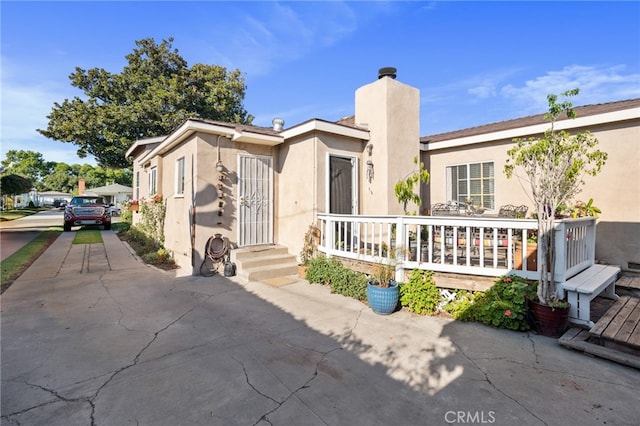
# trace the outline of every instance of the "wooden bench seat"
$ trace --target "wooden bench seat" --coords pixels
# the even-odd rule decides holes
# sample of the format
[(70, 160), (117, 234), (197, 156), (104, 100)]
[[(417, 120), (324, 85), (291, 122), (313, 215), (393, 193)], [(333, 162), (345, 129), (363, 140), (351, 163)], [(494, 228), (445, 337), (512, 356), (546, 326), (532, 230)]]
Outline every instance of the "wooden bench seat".
[(615, 283), (620, 269), (618, 266), (598, 265), (594, 265), (589, 268), (581, 272), (567, 281), (558, 285), (559, 297), (566, 298), (570, 304), (569, 321), (573, 323), (586, 326), (590, 328), (595, 325), (590, 318), (590, 302), (603, 292), (603, 296), (615, 300), (619, 299), (615, 292)]

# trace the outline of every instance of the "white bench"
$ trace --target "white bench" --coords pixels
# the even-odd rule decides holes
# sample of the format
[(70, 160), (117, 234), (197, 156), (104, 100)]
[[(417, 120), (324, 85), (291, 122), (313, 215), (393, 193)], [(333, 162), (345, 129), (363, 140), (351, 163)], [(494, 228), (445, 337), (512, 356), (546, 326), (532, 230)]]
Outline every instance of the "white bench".
[(602, 293), (604, 297), (615, 300), (619, 298), (615, 293), (615, 284), (620, 268), (616, 266), (601, 265), (597, 264), (583, 271), (565, 282), (558, 284), (559, 297), (563, 298), (566, 296), (567, 300), (570, 304), (569, 321), (573, 323), (586, 326), (590, 328), (595, 325), (590, 318), (590, 301)]

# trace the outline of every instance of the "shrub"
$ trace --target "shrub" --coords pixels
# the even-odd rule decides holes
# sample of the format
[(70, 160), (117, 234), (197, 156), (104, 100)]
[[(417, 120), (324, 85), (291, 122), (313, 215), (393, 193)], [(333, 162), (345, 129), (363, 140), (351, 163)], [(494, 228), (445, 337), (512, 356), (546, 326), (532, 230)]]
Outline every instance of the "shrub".
[(466, 319), (477, 321), (500, 328), (524, 331), (529, 330), (530, 327), (527, 321), (527, 299), (531, 296), (533, 287), (523, 278), (516, 275), (511, 275), (498, 278), (493, 286), (486, 292), (475, 296), (472, 306), (467, 310), (468, 316), (462, 316)]
[(317, 283), (330, 286), (332, 292), (356, 299), (362, 301), (366, 300), (366, 294), (367, 278), (364, 274), (353, 271), (343, 266), (341, 262), (333, 258), (327, 258), (323, 256), (319, 256), (313, 258), (308, 261), (308, 267), (306, 275), (306, 279), (311, 283)]
[(336, 275), (330, 284), (332, 292), (356, 299), (360, 301), (366, 301), (368, 297), (366, 296), (368, 278), (363, 274), (343, 267), (343, 270), (336, 274)]
[(474, 320), (471, 318), (472, 308), (476, 295), (477, 294), (467, 291), (462, 290), (457, 292), (455, 298), (449, 302), (444, 306), (444, 310), (450, 314), (451, 314), (454, 319), (462, 321), (467, 321)]
[(407, 307), (409, 311), (420, 315), (429, 314), (433, 314), (436, 310), (441, 298), (440, 293), (433, 280), (433, 272), (415, 269), (411, 273), (408, 282), (400, 286), (400, 302), (403, 307)]
[(318, 256), (309, 260), (307, 264), (308, 268), (306, 274), (306, 280), (311, 283), (314, 283), (328, 285), (336, 275), (338, 270), (344, 268), (342, 264), (338, 260), (322, 256)]

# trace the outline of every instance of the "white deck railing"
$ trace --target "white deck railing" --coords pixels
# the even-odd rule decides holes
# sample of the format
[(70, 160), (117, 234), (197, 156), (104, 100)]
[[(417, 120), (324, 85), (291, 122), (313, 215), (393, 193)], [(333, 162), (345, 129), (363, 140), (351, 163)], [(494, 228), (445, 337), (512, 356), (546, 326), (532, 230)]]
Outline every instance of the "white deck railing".
[[(421, 269), (443, 272), (494, 277), (512, 273), (531, 279), (539, 279), (538, 260), (535, 253), (527, 262), (527, 250), (536, 247), (536, 242), (528, 242), (528, 236), (537, 234), (537, 221), (530, 219), (518, 219), (471, 216), (370, 216), (319, 214), (318, 218), (321, 234), (319, 250), (329, 256), (335, 256), (367, 262), (395, 263), (397, 279), (402, 279), (404, 269)], [(562, 282), (593, 264), (595, 256), (595, 218), (590, 218), (557, 220), (556, 225), (556, 248), (555, 281)]]

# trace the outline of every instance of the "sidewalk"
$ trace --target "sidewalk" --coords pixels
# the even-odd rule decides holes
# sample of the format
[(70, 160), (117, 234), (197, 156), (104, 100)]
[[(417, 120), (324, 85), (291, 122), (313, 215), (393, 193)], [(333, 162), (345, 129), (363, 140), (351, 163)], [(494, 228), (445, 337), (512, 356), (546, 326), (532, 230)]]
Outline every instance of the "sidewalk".
[(2, 382), (1, 411), (3, 424), (56, 425), (429, 425), (485, 423), (500, 425), (637, 425), (637, 399), (640, 392), (640, 371), (561, 348), (555, 339), (402, 312), (380, 317), (360, 302), (330, 293), (328, 288), (300, 280), (277, 288), (260, 282), (245, 282), (237, 277), (176, 277), (175, 273), (157, 270), (140, 263), (112, 231), (104, 231), (104, 245), (71, 246), (74, 233), (65, 233), (2, 296)]

